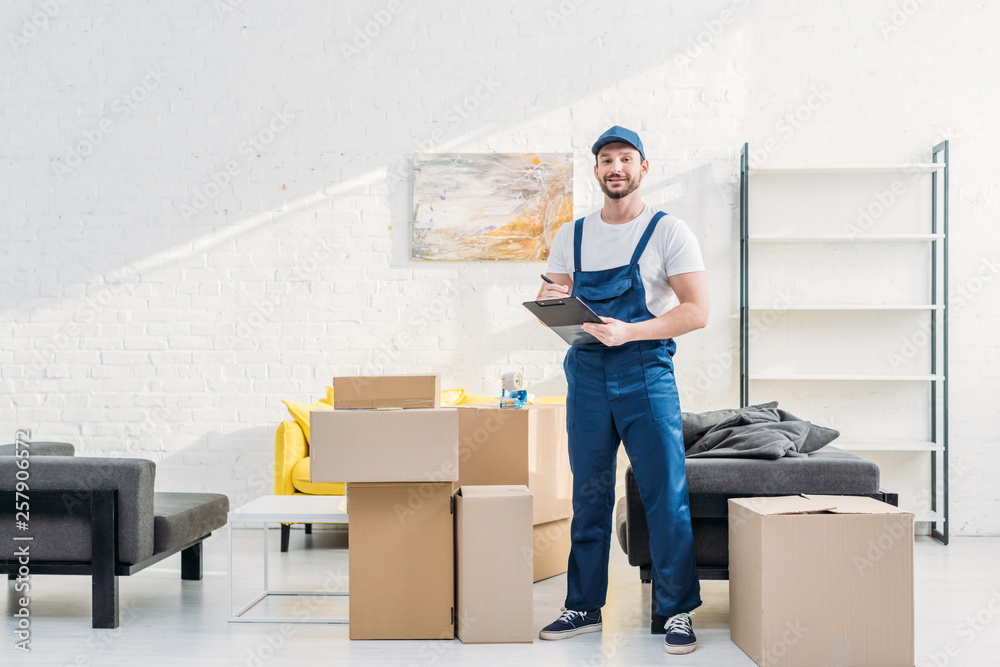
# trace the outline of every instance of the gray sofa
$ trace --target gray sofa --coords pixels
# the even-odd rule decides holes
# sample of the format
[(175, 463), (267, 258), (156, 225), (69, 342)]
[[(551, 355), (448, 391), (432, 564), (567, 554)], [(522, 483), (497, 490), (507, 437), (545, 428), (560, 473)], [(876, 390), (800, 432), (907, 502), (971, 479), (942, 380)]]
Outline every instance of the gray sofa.
[[(154, 492), (155, 463), (146, 459), (74, 457), (71, 448), (46, 446), (66, 443), (29, 443), (28, 491), (30, 514), (27, 530), (16, 529), (15, 502), (23, 502), (25, 497), (16, 495), (16, 477), (21, 459), (14, 456), (13, 445), (0, 446), (0, 544), (29, 545), (28, 577), (46, 574), (76, 574), (92, 576), (93, 628), (118, 628), (118, 576), (130, 576), (177, 552), (181, 552), (181, 579), (190, 580), (202, 579), (202, 541), (226, 524), (229, 499), (220, 494)], [(8, 548), (0, 557), (0, 570), (14, 580), (24, 567)], [(31, 536), (31, 541), (14, 541), (15, 537)]]
[[(728, 579), (729, 556), (728, 537), (728, 499), (738, 497), (775, 496), (803, 494), (850, 495), (869, 496), (894, 505), (898, 502), (897, 494), (881, 491), (878, 465), (831, 446), (800, 456), (789, 456), (776, 459), (730, 458), (686, 458), (686, 473), (699, 578), (705, 579)], [(626, 472), (626, 495), (619, 500), (616, 510), (617, 538), (631, 565), (639, 567), (641, 581), (652, 581), (648, 528), (645, 511), (634, 476), (630, 466)], [(663, 632), (664, 619), (651, 610), (651, 632)]]

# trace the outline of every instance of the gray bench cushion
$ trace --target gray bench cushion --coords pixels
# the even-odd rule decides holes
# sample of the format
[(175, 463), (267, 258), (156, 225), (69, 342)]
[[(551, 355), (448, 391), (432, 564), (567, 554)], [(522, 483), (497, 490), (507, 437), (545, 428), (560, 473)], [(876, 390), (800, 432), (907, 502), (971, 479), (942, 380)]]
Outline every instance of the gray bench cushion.
[[(118, 536), (120, 560), (133, 565), (153, 556), (153, 508), (155, 463), (144, 459), (52, 456), (30, 458), (30, 491), (57, 490), (118, 490)], [(92, 554), (89, 516), (56, 517), (32, 514), (30, 523), (33, 540), (31, 548), (32, 560), (90, 562)], [(17, 466), (15, 457), (0, 456), (0, 478), (3, 488), (13, 488)], [(15, 532), (13, 516), (0, 514), (0, 543), (11, 544)], [(81, 503), (82, 499), (70, 492), (64, 498), (65, 503)]]
[(201, 493), (171, 493), (159, 492), (154, 494), (154, 552), (158, 553), (178, 548), (196, 540), (226, 524), (229, 507), (229, 500), (225, 495)]
[(802, 493), (844, 495), (874, 494), (879, 491), (879, 470), (877, 465), (834, 447), (827, 447), (803, 457), (784, 457), (772, 460), (743, 458), (689, 459), (685, 461), (689, 494), (712, 494), (789, 495)]

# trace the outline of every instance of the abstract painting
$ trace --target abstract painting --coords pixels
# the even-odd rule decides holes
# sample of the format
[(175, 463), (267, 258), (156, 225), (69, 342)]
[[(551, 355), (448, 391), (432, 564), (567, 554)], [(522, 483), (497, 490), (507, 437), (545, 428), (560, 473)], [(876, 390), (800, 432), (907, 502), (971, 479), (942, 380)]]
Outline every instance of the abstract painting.
[(536, 153), (518, 154), (428, 153), (414, 155), (414, 202), (412, 258), (427, 260), (545, 260), (556, 231), (562, 224), (573, 219), (572, 178), (573, 174), (573, 153)]

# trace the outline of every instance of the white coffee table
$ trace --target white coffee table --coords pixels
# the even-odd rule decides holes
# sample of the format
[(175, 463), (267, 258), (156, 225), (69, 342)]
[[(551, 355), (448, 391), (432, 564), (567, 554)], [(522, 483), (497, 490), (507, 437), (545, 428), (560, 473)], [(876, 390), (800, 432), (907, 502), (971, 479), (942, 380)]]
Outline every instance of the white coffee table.
[[(348, 591), (306, 590), (270, 590), (268, 574), (268, 525), (276, 523), (348, 523), (348, 517), (344, 509), (344, 496), (281, 495), (277, 496), (264, 496), (228, 513), (227, 531), (228, 537), (228, 582), (229, 622), (335, 623), (344, 624), (348, 622), (347, 618), (244, 617), (244, 613), (269, 596), (348, 596)], [(243, 523), (260, 524), (264, 537), (264, 591), (235, 614), (233, 610), (233, 565), (232, 526), (234, 521)]]

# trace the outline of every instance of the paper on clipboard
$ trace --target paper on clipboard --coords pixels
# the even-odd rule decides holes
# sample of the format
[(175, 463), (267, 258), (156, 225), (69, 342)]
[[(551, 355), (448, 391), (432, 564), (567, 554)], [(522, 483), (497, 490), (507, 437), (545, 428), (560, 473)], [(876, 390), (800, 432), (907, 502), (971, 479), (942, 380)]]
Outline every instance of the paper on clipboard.
[(545, 324), (571, 345), (590, 344), (600, 343), (597, 338), (583, 330), (582, 324), (586, 322), (599, 323), (604, 322), (584, 302), (577, 297), (564, 298), (525, 302), (522, 304)]

